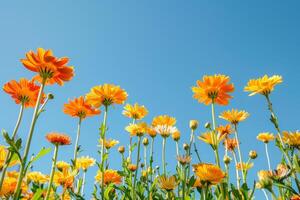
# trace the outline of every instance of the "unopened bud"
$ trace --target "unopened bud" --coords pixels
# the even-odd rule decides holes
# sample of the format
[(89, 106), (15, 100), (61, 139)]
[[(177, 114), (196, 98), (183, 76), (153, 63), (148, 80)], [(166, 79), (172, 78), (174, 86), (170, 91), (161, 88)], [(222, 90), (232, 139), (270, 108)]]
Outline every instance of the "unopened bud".
[(207, 129), (211, 129), (211, 124), (208, 122), (205, 123), (205, 128)]
[(223, 160), (226, 165), (230, 164), (231, 158), (230, 157), (225, 155), (223, 159)]
[(146, 146), (150, 143), (149, 142), (148, 138), (145, 137), (143, 140), (143, 145)]
[(120, 146), (118, 149), (118, 152), (122, 154), (125, 152), (125, 147), (124, 146)]
[(197, 120), (190, 120), (189, 125), (190, 129), (195, 130), (197, 129), (198, 125), (199, 124)]
[(54, 95), (52, 93), (48, 93), (47, 98), (50, 100), (54, 99)]
[(257, 157), (258, 156), (256, 151), (252, 150), (249, 152), (249, 157), (252, 159), (256, 159)]
[(184, 150), (186, 150), (186, 151), (190, 148), (188, 144), (184, 143), (183, 146)]

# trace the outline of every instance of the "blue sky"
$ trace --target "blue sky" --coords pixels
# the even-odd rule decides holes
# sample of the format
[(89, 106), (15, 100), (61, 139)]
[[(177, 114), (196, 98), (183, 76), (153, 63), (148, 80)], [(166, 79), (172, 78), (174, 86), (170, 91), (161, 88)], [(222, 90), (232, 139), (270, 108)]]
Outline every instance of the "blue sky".
[[(210, 108), (200, 104), (192, 98), (191, 86), (205, 74), (223, 73), (230, 76), (236, 88), (229, 106), (216, 108), (217, 113), (230, 108), (246, 109), (250, 114), (250, 118), (240, 124), (240, 137), (245, 158), (251, 148), (258, 151), (259, 155), (249, 175), (251, 180), (255, 179), (257, 170), (267, 168), (263, 145), (256, 140), (256, 135), (263, 131), (275, 131), (270, 123), (265, 100), (260, 96), (248, 97), (243, 88), (249, 79), (264, 75), (278, 74), (283, 76), (284, 81), (271, 96), (275, 109), (279, 116), (280, 126), (285, 130), (298, 130), (299, 120), (296, 116), (299, 109), (299, 53), (300, 47), (299, 10), (300, 2), (295, 0), (284, 3), (280, 1), (212, 1), (195, 0), (189, 1), (170, 0), (136, 1), (132, 0), (124, 1), (76, 1), (67, 0), (37, 1), (4, 1), (0, 3), (0, 53), (1, 57), (0, 74), (0, 85), (10, 80), (24, 77), (31, 78), (33, 74), (24, 68), (19, 61), (27, 51), (38, 47), (51, 48), (57, 56), (67, 56), (71, 58), (70, 64), (75, 66), (76, 75), (73, 80), (62, 87), (55, 86), (46, 88), (46, 92), (52, 92), (56, 98), (47, 106), (47, 110), (38, 121), (34, 136), (31, 152), (36, 152), (44, 146), (50, 146), (44, 138), (47, 132), (56, 131), (69, 133), (75, 141), (76, 120), (62, 113), (62, 106), (67, 100), (87, 93), (92, 86), (107, 83), (118, 84), (129, 93), (128, 103), (137, 102), (146, 106), (149, 110), (149, 115), (146, 119), (149, 123), (155, 115), (168, 114), (177, 118), (182, 137), (181, 143), (189, 139), (188, 121), (195, 118), (201, 123), (196, 135), (204, 131), (204, 123), (210, 120)], [(89, 155), (98, 159), (97, 150), (98, 127), (103, 116), (84, 120), (80, 143), (85, 151), (80, 155)], [(118, 139), (122, 145), (128, 143), (128, 135), (123, 128), (131, 121), (121, 115), (122, 106), (115, 106), (109, 113), (109, 128), (108, 137)], [(12, 132), (19, 107), (1, 90), (0, 103), (1, 122), (0, 127)], [(172, 171), (175, 163), (175, 143), (170, 139), (167, 143), (168, 163), (168, 170)], [(27, 109), (18, 135), (24, 139), (27, 135), (32, 109)], [(34, 170), (40, 170), (45, 173), (50, 173), (50, 154), (34, 164)], [(204, 143), (197, 141), (202, 159), (206, 161), (213, 161), (213, 153)], [(59, 159), (68, 159), (72, 156), (73, 146), (61, 147)], [(111, 168), (119, 169), (120, 159), (116, 149), (111, 151)], [(270, 145), (271, 163), (275, 167), (280, 158), (279, 151)], [(91, 191), (96, 167), (88, 172), (87, 190)], [(155, 149), (160, 149), (161, 139), (159, 137)], [(160, 151), (157, 151), (156, 160), (160, 161)], [(262, 193), (258, 191), (255, 196), (261, 197)], [(219, 118), (217, 123), (225, 123)]]

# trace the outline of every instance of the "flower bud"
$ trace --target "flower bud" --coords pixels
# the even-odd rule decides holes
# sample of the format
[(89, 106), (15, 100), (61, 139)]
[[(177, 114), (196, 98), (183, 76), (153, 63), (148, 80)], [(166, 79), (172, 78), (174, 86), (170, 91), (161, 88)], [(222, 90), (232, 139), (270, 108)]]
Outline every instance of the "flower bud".
[(146, 146), (150, 143), (149, 142), (148, 138), (145, 137), (143, 140), (143, 145)]
[(176, 130), (178, 131), (175, 131), (172, 135), (172, 137), (174, 141), (178, 141), (179, 140), (181, 135), (180, 132), (181, 131)]
[(198, 125), (199, 124), (197, 120), (190, 120), (189, 125), (190, 129), (195, 130), (197, 129)]
[(143, 164), (145, 163), (141, 163), (140, 166), (142, 168), (144, 168), (145, 165)]
[(186, 143), (184, 143), (183, 146), (184, 150), (186, 150), (186, 151), (190, 148), (188, 144)]
[(230, 157), (225, 155), (223, 159), (223, 161), (226, 165), (230, 164), (231, 158)]
[(205, 128), (207, 129), (211, 129), (211, 124), (208, 122), (205, 123)]
[(125, 147), (124, 146), (120, 146), (118, 149), (118, 152), (122, 154), (125, 152)]
[(129, 170), (133, 172), (137, 170), (137, 166), (134, 164), (129, 164), (128, 167)]
[(48, 99), (50, 100), (54, 99), (54, 95), (52, 93), (48, 93), (47, 96)]
[(252, 159), (256, 159), (257, 157), (257, 152), (253, 150), (252, 149), (249, 153), (249, 157)]

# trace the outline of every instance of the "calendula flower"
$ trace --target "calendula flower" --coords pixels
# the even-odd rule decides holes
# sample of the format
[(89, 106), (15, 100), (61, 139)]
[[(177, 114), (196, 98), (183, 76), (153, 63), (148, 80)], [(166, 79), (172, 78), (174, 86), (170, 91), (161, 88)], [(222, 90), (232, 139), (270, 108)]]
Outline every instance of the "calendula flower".
[(281, 181), (289, 176), (291, 171), (288, 167), (287, 165), (283, 164), (278, 164), (276, 170), (275, 169), (272, 173), (272, 178), (277, 180), (280, 181)]
[(215, 165), (207, 163), (198, 163), (200, 164), (193, 165), (195, 175), (199, 178), (202, 183), (205, 183), (209, 185), (213, 185), (221, 183), (222, 181), (226, 176), (226, 175), (221, 169), (221, 168)]
[[(25, 106), (23, 107), (34, 107), (36, 104), (40, 88), (40, 86), (36, 85), (33, 80), (28, 80), (24, 78), (21, 78), (18, 83), (16, 80), (12, 80), (7, 83), (3, 86), (3, 90), (12, 97), (16, 104), (21, 104)], [(42, 97), (46, 96), (44, 95), (44, 93)], [(42, 98), (43, 102), (44, 98)]]
[(247, 84), (244, 89), (245, 91), (250, 92), (249, 96), (252, 96), (256, 94), (268, 95), (269, 94), (273, 91), (275, 86), (280, 83), (282, 83), (282, 77), (277, 75), (276, 75), (269, 77), (266, 75), (262, 77), (257, 79), (251, 79)]
[(44, 184), (48, 182), (49, 180), (49, 176), (47, 175), (45, 175), (40, 172), (35, 171), (33, 172), (26, 173), (28, 174), (26, 176), (28, 181), (31, 181), (38, 184)]
[(236, 125), (240, 122), (245, 120), (249, 115), (249, 113), (243, 110), (240, 111), (236, 109), (231, 109), (233, 110), (228, 110), (223, 112), (219, 117), (227, 121), (228, 121), (233, 124)]
[(233, 131), (230, 125), (230, 124), (228, 124), (224, 126), (222, 125), (218, 126), (217, 129), (218, 133), (223, 136), (223, 134), (226, 138), (230, 133), (234, 132)]
[(83, 169), (81, 170), (85, 171), (89, 168), (93, 166), (95, 166), (93, 165), (97, 162), (96, 161), (95, 159), (88, 156), (83, 156), (76, 159), (76, 169)]
[(78, 172), (76, 170), (72, 171), (68, 170), (64, 170), (60, 171), (55, 171), (54, 176), (53, 183), (57, 186), (62, 186), (64, 188), (69, 188), (73, 187), (74, 179)]
[[(118, 143), (119, 145), (119, 141), (112, 139), (105, 139), (104, 145), (106, 149), (109, 149), (117, 145)], [(100, 139), (100, 145), (103, 145), (103, 141), (104, 140)]]
[(184, 156), (177, 156), (177, 159), (182, 166), (183, 164), (183, 166), (190, 163), (191, 161), (191, 156), (186, 155)]
[(254, 164), (252, 163), (246, 162), (248, 163), (242, 162), (244, 163), (237, 163), (236, 168), (236, 169), (240, 170), (247, 171), (252, 168)]
[(145, 106), (141, 106), (137, 103), (133, 104), (135, 105), (126, 104), (124, 108), (123, 115), (130, 118), (134, 119), (139, 120), (143, 119), (148, 113), (148, 111)]
[(218, 146), (221, 141), (225, 138), (225, 135), (215, 134), (215, 133), (211, 131), (212, 132), (208, 132), (201, 134), (203, 135), (198, 136), (198, 139), (201, 140), (206, 143), (211, 145), (214, 148)]
[(224, 140), (224, 145), (226, 149), (233, 152), (237, 146), (238, 145), (238, 141), (234, 138), (235, 139), (228, 138)]
[[(1, 171), (5, 163), (8, 152), (8, 151), (5, 146), (0, 145), (0, 171)], [(19, 161), (18, 160), (14, 160), (10, 162), (9, 165), (11, 167), (19, 163)]]
[(300, 132), (298, 131), (293, 132), (283, 131), (283, 141), (290, 146), (295, 148), (300, 149)]
[(71, 143), (71, 139), (68, 135), (55, 132), (51, 132), (46, 135), (46, 139), (51, 143), (55, 145), (70, 145)]
[(63, 171), (61, 170), (66, 170), (70, 168), (70, 164), (64, 161), (59, 161), (56, 163), (56, 167), (60, 170)]
[(260, 189), (265, 188), (270, 188), (272, 185), (272, 181), (271, 179), (272, 175), (272, 171), (266, 170), (262, 170), (258, 172), (258, 176), (259, 180), (256, 185), (256, 187)]
[(158, 179), (158, 183), (160, 188), (167, 191), (171, 191), (175, 189), (177, 187), (178, 183), (175, 176), (165, 177), (167, 176), (160, 176)]
[(164, 126), (174, 126), (176, 123), (176, 119), (173, 117), (166, 115), (161, 115), (154, 117), (152, 121), (152, 126), (155, 127), (159, 125)]
[(193, 185), (193, 188), (202, 188), (203, 186), (201, 183), (201, 182), (200, 178), (196, 177), (196, 179)]
[(16, 178), (16, 180), (19, 176), (19, 172), (15, 170), (7, 172), (7, 177)]
[(193, 94), (194, 92), (193, 98), (197, 99), (200, 103), (204, 103), (206, 105), (210, 105), (208, 104), (215, 103), (221, 105), (227, 105), (232, 97), (228, 94), (233, 92), (234, 91), (234, 87), (232, 83), (228, 83), (230, 82), (230, 80), (229, 76), (222, 75), (218, 74), (219, 75), (205, 76), (203, 78), (201, 82), (201, 80), (197, 80), (197, 86), (192, 87)]
[(276, 138), (275, 137), (273, 134), (267, 132), (263, 132), (263, 133), (258, 134), (257, 139), (265, 143), (268, 143)]
[(123, 104), (126, 100), (128, 95), (125, 90), (121, 89), (120, 86), (118, 86), (111, 84), (106, 84), (102, 85), (96, 86), (90, 89), (92, 90), (86, 95), (86, 99), (88, 103), (89, 103), (95, 107), (100, 107), (101, 105), (108, 106), (114, 104)]
[(46, 50), (42, 48), (38, 48), (36, 55), (33, 51), (29, 51), (26, 55), (26, 59), (21, 59), (22, 64), (29, 70), (38, 73), (38, 75), (34, 78), (39, 81), (46, 80), (47, 80), (47, 84), (52, 84), (56, 83), (60, 85), (63, 85), (65, 81), (69, 81), (73, 78), (74, 74), (74, 70), (73, 67), (67, 66), (65, 65), (68, 63), (69, 59), (66, 57), (58, 58), (54, 56), (51, 50)]
[(178, 141), (180, 138), (181, 134), (179, 130), (176, 131), (172, 133), (172, 138), (174, 141)]
[(151, 137), (153, 138), (156, 137), (157, 133), (154, 127), (149, 126), (147, 129), (146, 133)]
[(155, 127), (155, 131), (163, 137), (167, 138), (168, 137), (175, 132), (179, 130), (177, 128), (173, 126), (163, 125), (158, 125)]
[(130, 133), (131, 136), (143, 136), (148, 130), (148, 125), (144, 122), (138, 122), (140, 123), (133, 124), (129, 124), (125, 129), (126, 131)]
[(131, 171), (133, 172), (137, 170), (137, 165), (133, 164), (128, 164), (127, 168)]
[(300, 200), (300, 195), (298, 195), (294, 194), (291, 198), (291, 200)]
[(78, 97), (80, 98), (76, 98), (72, 100), (69, 100), (69, 103), (65, 104), (64, 103), (64, 107), (63, 112), (66, 114), (71, 116), (72, 117), (78, 117), (82, 119), (100, 114), (100, 110), (97, 109), (92, 107), (90, 104), (88, 104), (83, 96)]
[[(14, 194), (17, 184), (17, 177), (6, 177), (3, 182), (3, 184), (0, 190), (0, 197), (7, 199), (11, 199), (9, 198)], [(26, 183), (24, 182), (21, 183), (21, 188), (22, 194), (26, 193), (26, 192), (28, 188)]]
[[(104, 171), (104, 184), (106, 185), (113, 184), (117, 185), (121, 183), (122, 182), (122, 178), (118, 173), (116, 170), (109, 169)], [(100, 169), (95, 177), (96, 182), (101, 183), (102, 181), (102, 171), (101, 173)]]

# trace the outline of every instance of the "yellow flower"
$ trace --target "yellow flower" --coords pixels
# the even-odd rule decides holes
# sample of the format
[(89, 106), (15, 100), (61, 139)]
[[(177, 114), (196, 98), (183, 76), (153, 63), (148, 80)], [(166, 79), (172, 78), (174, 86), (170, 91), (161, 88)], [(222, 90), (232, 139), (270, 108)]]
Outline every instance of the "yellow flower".
[(153, 138), (156, 137), (157, 133), (155, 129), (153, 128), (155, 127), (148, 127), (147, 131), (146, 132), (149, 136)]
[(88, 157), (90, 156), (83, 156), (76, 159), (76, 167), (77, 169), (81, 169), (85, 171), (90, 167), (94, 166), (94, 165), (96, 162), (97, 161), (93, 158)]
[(200, 123), (196, 120), (190, 120), (189, 125), (190, 129), (195, 130), (196, 130), (199, 124)]
[(60, 170), (65, 170), (70, 168), (70, 164), (64, 161), (59, 161), (56, 163), (56, 167)]
[(175, 176), (168, 177), (164, 176), (160, 176), (158, 179), (158, 183), (160, 188), (166, 190), (166, 191), (170, 191), (174, 190), (177, 186), (178, 184), (176, 180)]
[(247, 163), (249, 162), (245, 163), (244, 161), (241, 165), (241, 163), (237, 163), (236, 168), (236, 169), (241, 170), (247, 171), (252, 168), (254, 164), (252, 163)]
[(184, 166), (185, 165), (190, 163), (191, 161), (191, 157), (187, 155), (183, 156), (177, 156), (177, 159), (180, 164)]
[(40, 172), (35, 171), (33, 172), (29, 172), (27, 175), (27, 180), (34, 182), (38, 184), (44, 184), (48, 182), (49, 180), (49, 176), (47, 175), (45, 175)]
[(231, 81), (230, 80), (229, 76), (222, 75), (218, 74), (219, 75), (205, 76), (204, 76), (202, 82), (201, 80), (197, 80), (197, 86), (191, 88), (194, 94), (193, 97), (199, 101), (201, 103), (205, 103), (203, 104), (208, 105), (214, 102), (215, 103), (221, 105), (227, 105), (232, 97), (228, 94), (233, 92), (234, 88), (233, 84), (229, 83)]
[(86, 96), (87, 103), (89, 103), (95, 107), (100, 107), (101, 105), (108, 106), (114, 104), (123, 104), (126, 100), (128, 95), (125, 90), (121, 89), (120, 86), (118, 86), (111, 84), (106, 84), (102, 85), (96, 86), (90, 89), (92, 90)]
[(143, 118), (148, 114), (148, 110), (144, 107), (146, 106), (140, 106), (139, 104), (135, 103), (134, 105), (126, 104), (124, 108), (123, 115), (128, 116), (126, 117), (132, 118), (138, 120), (142, 119)]
[[(18, 177), (9, 177), (9, 176), (4, 179), (3, 184), (0, 190), (0, 197), (2, 197), (4, 199), (11, 199), (8, 197), (11, 197), (14, 193), (17, 185), (17, 181)], [(21, 183), (21, 189), (23, 195), (27, 190), (28, 188), (26, 183), (24, 182)]]
[(174, 141), (178, 141), (180, 138), (181, 134), (179, 130), (176, 131), (172, 133), (172, 137)]
[[(8, 152), (5, 146), (0, 145), (0, 172), (3, 167), (5, 163), (7, 154)], [(11, 167), (19, 163), (19, 161), (18, 160), (14, 160), (10, 162), (9, 166)]]
[(148, 125), (144, 122), (139, 122), (141, 123), (131, 124), (125, 128), (126, 131), (130, 133), (131, 136), (143, 136), (148, 130)]
[(230, 151), (234, 151), (235, 149), (238, 145), (238, 141), (234, 138), (228, 138), (226, 139), (225, 139), (224, 143), (225, 149), (229, 150)]
[(222, 125), (221, 125), (216, 128), (219, 134), (224, 135), (226, 137), (231, 133), (234, 131), (232, 130), (230, 124), (228, 124), (224, 126)]
[(225, 137), (225, 135), (215, 134), (215, 133), (211, 131), (212, 132), (208, 132), (204, 133), (200, 136), (198, 136), (198, 140), (199, 139), (206, 143), (211, 145), (214, 148), (216, 148), (219, 144)]
[[(118, 173), (116, 170), (108, 169), (106, 171), (105, 169), (104, 176), (104, 184), (107, 185), (112, 183), (115, 184), (120, 184), (122, 182), (122, 178)], [(102, 181), (102, 172), (99, 170), (97, 173), (96, 177), (95, 175), (96, 182), (101, 183)]]
[(195, 175), (199, 178), (202, 183), (207, 183), (205, 184), (212, 185), (219, 184), (226, 176), (226, 174), (217, 166), (212, 164), (204, 163), (198, 163), (200, 164), (193, 165)]
[(245, 120), (249, 115), (249, 113), (243, 110), (240, 111), (236, 109), (231, 109), (233, 110), (228, 110), (223, 112), (222, 114), (218, 117), (223, 119), (227, 121), (228, 121), (233, 124), (236, 125), (240, 122)]
[(283, 131), (283, 141), (289, 145), (289, 146), (294, 147), (298, 149), (300, 149), (300, 132), (298, 131), (293, 132)]
[(258, 134), (257, 139), (265, 143), (268, 143), (276, 138), (275, 137), (273, 134), (267, 132), (263, 132), (263, 133)]
[(137, 170), (137, 165), (133, 164), (128, 164), (127, 168), (131, 171), (133, 172)]
[(274, 86), (280, 83), (282, 83), (282, 77), (277, 75), (276, 75), (269, 77), (266, 75), (262, 77), (257, 79), (252, 79), (248, 82), (246, 87), (244, 89), (245, 91), (250, 92), (249, 96), (252, 96), (256, 94), (268, 95), (269, 94), (274, 90)]
[(153, 118), (152, 122), (152, 126), (154, 127), (159, 125), (164, 126), (162, 125), (170, 126), (174, 126), (176, 123), (176, 119), (173, 117), (166, 115), (159, 115), (161, 116), (157, 116)]
[(268, 188), (272, 185), (272, 181), (271, 179), (272, 175), (272, 171), (266, 170), (262, 170), (258, 172), (258, 174), (259, 182), (256, 184), (257, 188), (261, 189), (262, 188)]
[(178, 131), (176, 127), (172, 126), (164, 125), (158, 125), (155, 127), (155, 131), (161, 135), (163, 137), (168, 137), (172, 134)]
[(71, 188), (73, 185), (75, 177), (77, 174), (78, 173), (77, 170), (71, 171), (67, 169), (60, 171), (55, 171), (53, 182), (56, 186), (61, 186), (65, 188)]
[[(117, 145), (118, 143), (119, 145), (119, 141), (112, 139), (105, 139), (104, 145), (106, 149), (109, 149)], [(100, 144), (102, 145), (103, 144), (103, 140), (101, 138), (100, 140)]]

